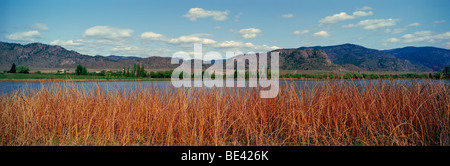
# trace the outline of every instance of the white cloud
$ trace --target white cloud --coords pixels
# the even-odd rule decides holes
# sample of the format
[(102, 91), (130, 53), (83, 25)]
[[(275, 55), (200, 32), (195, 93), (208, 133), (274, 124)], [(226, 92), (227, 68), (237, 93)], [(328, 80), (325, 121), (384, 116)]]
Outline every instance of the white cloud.
[(248, 42), (249, 43), (245, 43), (238, 41), (234, 41), (230, 40), (232, 41), (226, 41), (219, 43), (215, 45), (214, 46), (214, 47), (219, 48), (236, 48), (249, 47), (253, 47), (254, 45), (252, 43)]
[(396, 25), (396, 21), (398, 21), (397, 19), (393, 19), (389, 18), (390, 19), (369, 19), (361, 21), (360, 22), (356, 24), (350, 24), (341, 26), (344, 28), (361, 27), (364, 29), (369, 30), (374, 30), (380, 28), (392, 26)]
[(386, 29), (385, 31), (386, 33), (399, 34), (407, 30), (409, 27), (420, 26), (420, 23), (414, 22), (416, 23), (412, 23), (406, 26), (401, 28), (391, 29)]
[(173, 44), (193, 43), (206, 44), (215, 44), (216, 42), (216, 41), (211, 39), (205, 38), (201, 38), (197, 36), (193, 35), (195, 36), (189, 35), (191, 36), (181, 36), (177, 38), (168, 39), (167, 42)]
[(167, 40), (167, 39), (164, 35), (155, 33), (153, 32), (145, 32), (143, 33), (142, 33), (140, 37), (142, 38), (140, 39), (156, 40)]
[(436, 40), (446, 39), (450, 39), (450, 32), (443, 33), (439, 34), (435, 34), (431, 31), (419, 31), (412, 34), (407, 34), (402, 36), (403, 42), (407, 43), (418, 42), (428, 42), (432, 43), (437, 41)]
[(364, 7), (357, 9), (360, 10), (373, 10), (373, 8), (368, 6), (362, 6)]
[(237, 33), (241, 34), (242, 37), (247, 39), (250, 38), (254, 38), (262, 34), (262, 31), (260, 29), (254, 28), (246, 28), (248, 29), (243, 29), (239, 30), (239, 32)]
[(310, 32), (309, 30), (303, 30), (299, 31), (301, 30), (297, 30), (293, 32), (293, 34), (298, 35), (302, 34), (306, 34)]
[(392, 38), (388, 39), (385, 41), (393, 43), (398, 42), (400, 42), (400, 39), (396, 38)]
[(437, 33), (430, 31), (417, 31), (417, 32), (410, 34), (406, 34), (402, 36), (399, 38), (391, 38), (384, 41), (384, 44), (391, 43), (405, 43), (424, 42), (432, 43), (437, 42), (443, 40), (449, 40), (450, 38), (450, 31), (448, 32), (441, 33)]
[[(86, 52), (84, 51), (86, 51), (88, 47), (92, 47), (91, 48), (95, 46), (99, 47), (98, 45), (91, 42), (89, 42), (81, 40), (69, 40), (65, 41), (61, 40), (55, 40), (49, 43), (51, 45), (56, 45), (64, 47), (65, 49), (74, 50), (75, 50), (81, 53), (80, 51), (83, 51), (85, 54)], [(99, 53), (95, 53), (95, 51), (91, 52), (90, 53), (98, 54)]]
[(109, 50), (112, 54), (124, 56), (131, 56), (146, 57), (164, 54), (168, 54), (172, 51), (171, 50), (163, 48), (148, 48), (135, 46), (131, 45), (131, 46), (124, 45), (122, 46), (118, 46), (113, 48)]
[(326, 38), (330, 36), (330, 34), (328, 32), (324, 31), (321, 31), (314, 33), (313, 36)]
[(285, 15), (281, 15), (281, 17), (286, 18), (293, 18), (294, 16), (294, 14), (283, 14)]
[(416, 23), (412, 23), (406, 26), (409, 27), (420, 26), (420, 23), (414, 22)]
[(341, 21), (353, 19), (360, 17), (369, 16), (369, 15), (373, 15), (373, 12), (371, 11), (366, 12), (364, 11), (356, 11), (351, 15), (350, 15), (345, 12), (341, 12), (337, 14), (331, 15), (333, 16), (328, 16), (318, 21), (322, 24), (325, 23), (330, 24), (335, 23)]
[(212, 37), (213, 35), (206, 33), (199, 33), (195, 34), (188, 35), (190, 36), (203, 37)]
[(353, 13), (353, 17), (358, 18), (356, 17), (361, 17), (373, 15), (373, 12), (371, 11), (367, 12), (363, 11), (356, 11), (354, 12)]
[(35, 30), (30, 31), (11, 34), (10, 35), (6, 35), (5, 37), (10, 40), (25, 41), (35, 41), (35, 39), (40, 37), (40, 35), (39, 31)]
[(274, 46), (270, 46), (263, 44), (265, 45), (256, 45), (252, 48), (256, 51), (252, 51), (254, 52), (267, 51), (275, 50), (276, 49), (280, 49), (280, 47)]
[(118, 39), (131, 37), (134, 30), (130, 29), (124, 29), (115, 27), (105, 26), (94, 26), (84, 31), (83, 37), (93, 38), (102, 39)]
[(386, 29), (385, 32), (387, 33), (398, 34), (403, 32), (407, 30), (408, 29), (404, 27), (404, 28), (389, 29)]
[(177, 38), (168, 38), (161, 34), (156, 33), (152, 32), (145, 32), (141, 34), (141, 39), (146, 40), (160, 41), (171, 44), (187, 44), (191, 43), (208, 44), (214, 44), (217, 42), (216, 41), (211, 39), (205, 38), (202, 37), (204, 36), (208, 37), (212, 36), (212, 35), (204, 33), (194, 34), (183, 36), (181, 36)]
[(354, 17), (344, 12), (342, 12), (337, 14), (336, 14), (332, 16), (328, 16), (324, 18), (319, 21), (321, 23), (335, 23), (341, 21), (350, 19), (354, 19)]
[(182, 17), (188, 17), (190, 21), (195, 21), (199, 18), (204, 18), (211, 17), (216, 21), (223, 21), (227, 19), (228, 13), (230, 11), (221, 11), (205, 10), (201, 8), (192, 8), (188, 11), (189, 12)]
[(214, 27), (214, 29), (222, 29), (222, 27), (221, 26), (218, 26)]
[(78, 46), (82, 45), (82, 41), (80, 40), (75, 41), (75, 42), (72, 40), (63, 41), (61, 40), (55, 40), (49, 43), (52, 45), (68, 46)]
[(240, 41), (236, 41), (230, 40), (232, 41), (226, 41), (218, 43), (212, 46), (215, 48), (222, 49), (224, 49), (229, 51), (233, 51), (250, 52), (262, 52), (269, 51), (277, 49), (279, 49), (280, 48), (276, 46), (260, 45), (255, 45), (249, 42), (245, 43), (244, 43)]
[(124, 47), (115, 47), (110, 50), (112, 51), (119, 52), (128, 51), (139, 50), (139, 47), (133, 46), (126, 46)]
[(41, 31), (48, 31), (49, 29), (47, 25), (40, 23), (36, 23), (32, 25), (30, 25), (30, 28)]
[(437, 20), (433, 22), (437, 24), (446, 23), (446, 20)]

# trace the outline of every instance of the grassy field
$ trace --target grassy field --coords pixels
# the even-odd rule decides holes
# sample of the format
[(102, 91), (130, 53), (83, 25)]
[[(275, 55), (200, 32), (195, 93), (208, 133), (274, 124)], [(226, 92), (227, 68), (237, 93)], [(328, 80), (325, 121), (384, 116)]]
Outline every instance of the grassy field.
[(256, 145), (295, 146), (327, 146), (331, 145), (346, 146), (372, 145), (379, 146), (411, 146), (450, 145), (450, 84), (441, 84), (437, 81), (413, 82), (407, 85), (389, 81), (375, 81), (362, 85), (350, 84), (338, 80), (301, 87), (291, 84), (281, 88), (280, 93), (276, 98), (266, 99), (259, 98), (259, 89), (228, 89), (164, 89), (142, 88), (136, 91), (121, 91), (110, 89), (106, 92), (96, 88), (84, 89), (67, 82), (64, 87), (60, 84), (44, 87), (39, 90), (23, 89), (14, 93), (0, 96), (0, 145), (5, 146), (42, 145), (46, 146), (63, 145), (213, 145), (252, 146)]

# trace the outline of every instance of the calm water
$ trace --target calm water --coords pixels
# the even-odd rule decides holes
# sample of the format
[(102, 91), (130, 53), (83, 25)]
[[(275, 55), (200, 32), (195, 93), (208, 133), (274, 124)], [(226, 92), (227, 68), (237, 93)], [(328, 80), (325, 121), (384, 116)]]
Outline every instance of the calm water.
[[(109, 89), (127, 90), (131, 90), (142, 87), (147, 88), (153, 87), (162, 89), (169, 88), (173, 88), (171, 81), (100, 81), (72, 82), (68, 83), (62, 82), (36, 81), (0, 81), (0, 94), (8, 94), (16, 90), (25, 89), (40, 89), (44, 85), (48, 86), (58, 84), (64, 87), (69, 84), (77, 86), (81, 88), (81, 89), (86, 88), (99, 87), (104, 90)], [(296, 80), (290, 81), (280, 80), (280, 86), (281, 88), (288, 84), (293, 83), (299, 87), (306, 86), (313, 86), (319, 83), (323, 83), (328, 81), (326, 80)], [(431, 82), (446, 84), (450, 84), (450, 80), (393, 80), (395, 83), (407, 85), (413, 83), (418, 83), (425, 84)], [(371, 83), (374, 85), (380, 81), (378, 80), (355, 80), (353, 81), (347, 80), (346, 83), (360, 85)], [(236, 88), (236, 84), (241, 81), (234, 81)], [(390, 80), (381, 80), (384, 82), (388, 82)], [(248, 81), (245, 81), (246, 85), (248, 85)]]

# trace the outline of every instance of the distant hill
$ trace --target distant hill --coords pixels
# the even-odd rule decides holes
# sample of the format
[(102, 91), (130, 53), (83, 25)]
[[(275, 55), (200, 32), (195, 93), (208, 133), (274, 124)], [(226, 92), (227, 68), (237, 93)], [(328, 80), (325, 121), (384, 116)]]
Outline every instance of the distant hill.
[(298, 49), (312, 48), (324, 50), (332, 62), (339, 65), (343, 66), (346, 70), (369, 71), (412, 71), (416, 72), (421, 71), (431, 71), (431, 69), (427, 67), (420, 64), (413, 64), (409, 61), (405, 59), (401, 59), (382, 51), (374, 49), (370, 49), (359, 45), (351, 44), (342, 44), (344, 45), (326, 46), (305, 47), (301, 47)]
[(75, 68), (77, 64), (81, 64), (86, 66), (90, 68), (103, 68), (109, 66), (113, 67), (116, 66), (117, 62), (102, 56), (95, 56), (83, 55), (77, 52), (67, 50), (62, 47), (58, 46), (52, 46), (44, 44), (38, 43), (33, 43), (25, 45), (10, 43), (0, 42), (0, 49), (0, 67), (2, 68), (6, 68), (10, 67), (13, 62), (19, 65), (25, 65), (34, 68)]
[(87, 68), (102, 69), (120, 69), (124, 67), (133, 67), (133, 64), (138, 63), (143, 63), (146, 68), (165, 69), (169, 69), (174, 68), (179, 65), (174, 65), (170, 64), (170, 58), (164, 57), (156, 57), (142, 58), (136, 57), (110, 56), (107, 57), (98, 55), (94, 56), (84, 55), (74, 51), (67, 50), (60, 46), (55, 46), (38, 43), (33, 43), (25, 45), (12, 43), (0, 42), (0, 68), (9, 69), (12, 63), (16, 63), (18, 65), (25, 65), (34, 68), (74, 68), (79, 64), (86, 66)]
[(403, 47), (405, 48), (400, 48), (388, 50), (384, 50), (383, 52), (394, 56), (398, 58), (409, 60), (412, 64), (422, 65), (432, 69), (435, 71), (440, 71), (446, 66), (450, 66), (450, 50), (446, 49), (439, 48), (433, 47)]
[(108, 55), (110, 56), (106, 56), (106, 58), (116, 61), (121, 60), (125, 60), (130, 59), (134, 60), (138, 60), (142, 59), (140, 57), (128, 56), (122, 56), (112, 55)]
[[(315, 70), (338, 71), (403, 71), (407, 72), (430, 71), (439, 71), (446, 65), (450, 65), (449, 50), (430, 47), (408, 47), (382, 51), (352, 44), (342, 44), (344, 45), (328, 46), (304, 47), (289, 49), (278, 49), (269, 52), (280, 52), (280, 70)], [(67, 50), (60, 46), (56, 46), (37, 43), (33, 43), (24, 45), (12, 43), (0, 42), (0, 69), (9, 69), (12, 63), (16, 63), (16, 65), (25, 65), (34, 68), (74, 68), (80, 64), (92, 69), (120, 69), (126, 67), (131, 67), (137, 63), (143, 64), (146, 69), (173, 69), (179, 66), (170, 64), (171, 57), (159, 57), (155, 56), (146, 58), (118, 56), (117, 55), (103, 56), (98, 55), (94, 56), (86, 55), (81, 54), (75, 51)], [(211, 65), (203, 65), (204, 68)]]

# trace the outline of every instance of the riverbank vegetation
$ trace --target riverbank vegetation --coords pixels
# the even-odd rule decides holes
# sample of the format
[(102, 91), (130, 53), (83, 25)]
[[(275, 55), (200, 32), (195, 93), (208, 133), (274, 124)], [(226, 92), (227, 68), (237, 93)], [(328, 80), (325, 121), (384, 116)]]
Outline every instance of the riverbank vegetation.
[[(124, 68), (121, 70), (105, 70), (90, 72), (82, 65), (78, 65), (74, 73), (66, 72), (66, 70), (60, 71), (56, 73), (43, 73), (39, 71), (33, 73), (29, 73), (29, 68), (25, 66), (19, 66), (17, 70), (14, 63), (10, 71), (0, 74), (0, 79), (72, 79), (95, 80), (102, 79), (107, 80), (111, 79), (115, 80), (122, 79), (165, 79), (170, 79), (172, 75), (173, 70), (159, 71), (150, 71), (145, 70), (144, 66), (140, 64), (134, 64), (133, 68)], [(426, 73), (391, 74), (384, 74), (365, 72), (348, 72), (344, 74), (343, 73), (323, 72), (314, 74), (310, 73), (306, 74), (298, 74), (294, 73), (278, 74), (280, 79), (450, 79), (450, 70), (447, 66), (442, 72)], [(254, 73), (249, 73), (249, 71), (241, 72), (235, 70), (233, 78), (237, 78), (240, 77), (248, 79), (252, 75), (259, 77), (259, 72)], [(216, 73), (206, 73), (203, 71), (201, 76), (214, 79), (216, 78)], [(271, 75), (270, 71), (265, 71), (269, 79)], [(224, 80), (227, 77), (226, 74), (220, 74)], [(198, 78), (192, 74), (191, 74), (190, 78)], [(184, 73), (180, 73), (180, 78), (182, 78)]]
[[(28, 74), (16, 73), (8, 73), (0, 74), (0, 79), (6, 79), (4, 80), (13, 79), (66, 79), (70, 80), (74, 79), (93, 80), (115, 80), (122, 79), (126, 80), (135, 79), (147, 80), (156, 79), (170, 79), (172, 74), (172, 70), (162, 71), (154, 71), (146, 72), (146, 75), (137, 76), (126, 70), (123, 72), (120, 70), (102, 70), (97, 73), (93, 72), (79, 75), (74, 73), (42, 73), (39, 71), (32, 73)], [(325, 72), (321, 74), (281, 74), (279, 79), (450, 79), (450, 74), (440, 73), (442, 72), (430, 73), (418, 74), (414, 73), (410, 74), (388, 74), (366, 73), (356, 73), (336, 74), (329, 72)], [(245, 79), (249, 78), (249, 73), (245, 71)], [(213, 73), (210, 77), (214, 79), (216, 77)], [(238, 77), (236, 72), (234, 78)], [(224, 73), (223, 78), (227, 77)]]

